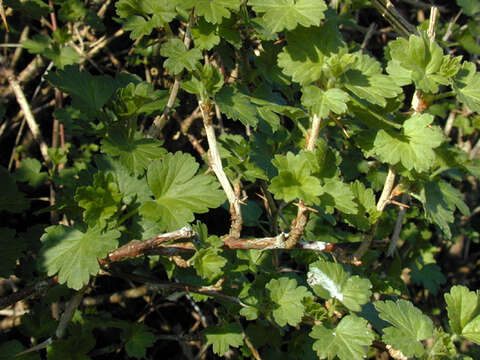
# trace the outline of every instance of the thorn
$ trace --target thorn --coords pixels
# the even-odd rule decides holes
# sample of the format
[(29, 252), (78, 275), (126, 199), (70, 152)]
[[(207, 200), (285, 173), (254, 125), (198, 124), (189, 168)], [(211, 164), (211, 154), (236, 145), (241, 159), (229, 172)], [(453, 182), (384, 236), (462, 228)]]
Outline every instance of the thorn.
[(319, 211), (315, 209), (310, 207), (303, 204), (295, 203), (291, 203), (294, 205), (298, 207), (302, 207), (310, 211), (315, 213), (319, 213)]
[(410, 208), (410, 206), (402, 203), (395, 200), (390, 200), (391, 203), (404, 208)]

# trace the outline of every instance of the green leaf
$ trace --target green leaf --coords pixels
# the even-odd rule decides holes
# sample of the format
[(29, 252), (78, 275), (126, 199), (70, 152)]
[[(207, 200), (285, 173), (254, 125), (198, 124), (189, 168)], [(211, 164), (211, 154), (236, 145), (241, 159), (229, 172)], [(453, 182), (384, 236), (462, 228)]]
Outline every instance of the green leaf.
[(18, 0), (3, 0), (3, 4), (7, 7), (11, 7), (15, 11), (17, 11), (32, 18), (39, 20), (43, 17), (47, 17), (49, 13), (53, 11), (48, 4), (41, 0), (20, 1)]
[(28, 39), (21, 42), (21, 43), (26, 50), (32, 54), (42, 54), (51, 45), (52, 41), (52, 40), (48, 35), (42, 34), (35, 34), (32, 39)]
[(0, 166), (0, 211), (6, 211), (12, 213), (21, 213), (29, 207), (29, 201), (25, 198), (25, 194), (19, 191), (17, 185), (14, 180), (10, 175), (8, 171), (2, 166)]
[[(231, 11), (238, 11), (241, 4), (241, 0), (190, 0), (190, 3), (195, 5), (195, 11), (198, 16), (203, 16), (208, 23), (219, 24), (223, 22), (223, 18), (230, 18), (231, 14)], [(188, 0), (185, 4), (189, 4)]]
[(0, 248), (2, 249), (0, 259), (1, 259), (0, 266), (0, 277), (7, 278), (12, 275), (15, 268), (17, 259), (21, 256), (23, 251), (27, 247), (25, 242), (18, 238), (15, 238), (15, 230), (10, 228), (0, 227)]
[(119, 210), (122, 197), (115, 182), (112, 174), (106, 174), (98, 171), (94, 176), (93, 186), (82, 186), (77, 188), (74, 199), (78, 204), (81, 207), (85, 209), (84, 216), (84, 220), (89, 226), (93, 227), (98, 224), (98, 226), (102, 229), (106, 226), (107, 220)]
[(28, 182), (31, 186), (36, 187), (44, 183), (48, 176), (47, 172), (40, 172), (42, 166), (40, 162), (36, 159), (32, 158), (25, 158), (20, 163), (20, 167), (15, 170), (14, 176), (16, 180), (24, 182)]
[(433, 128), (429, 125), (433, 122), (434, 117), (429, 114), (414, 114), (404, 122), (401, 134), (393, 130), (384, 131), (383, 129), (378, 132), (374, 142), (374, 151), (382, 161), (394, 165), (400, 162), (406, 169), (410, 170), (414, 169), (420, 172), (429, 170), (435, 161), (436, 155), (433, 149), (439, 146), (443, 142), (444, 137), (441, 131), (437, 128)]
[(98, 169), (106, 173), (109, 173), (113, 175), (115, 180), (118, 185), (118, 188), (122, 196), (122, 202), (128, 205), (132, 203), (136, 200), (140, 203), (150, 200), (153, 195), (148, 185), (145, 177), (140, 177), (132, 176), (130, 171), (118, 161), (104, 155), (98, 155), (95, 159)]
[(191, 32), (194, 40), (195, 46), (196, 47), (202, 50), (210, 50), (216, 45), (220, 44), (220, 37), (217, 33), (217, 26), (214, 25), (207, 22), (202, 18), (199, 18), (196, 26), (192, 28)]
[[(415, 35), (411, 35), (408, 40), (402, 38), (389, 42), (388, 46), (390, 55), (393, 61), (398, 62), (394, 66), (390, 66), (386, 69), (393, 72), (390, 74), (395, 78), (399, 74), (399, 79), (404, 79), (407, 74), (411, 81), (415, 83), (416, 88), (429, 93), (437, 93), (439, 89), (438, 84), (449, 85), (448, 73), (444, 75), (442, 65), (444, 61), (443, 51), (439, 45), (435, 42), (426, 37), (420, 37)], [(406, 84), (403, 80), (399, 82)]]
[(318, 196), (323, 194), (324, 191), (318, 179), (311, 175), (312, 170), (307, 157), (301, 154), (295, 155), (289, 151), (286, 156), (276, 155), (272, 162), (278, 170), (278, 175), (272, 179), (269, 189), (274, 195), (276, 199), (282, 199), (286, 202), (301, 198), (310, 203), (318, 203)]
[(232, 119), (241, 121), (245, 125), (249, 125), (256, 128), (258, 121), (258, 114), (256, 106), (251, 102), (248, 96), (242, 93), (235, 88), (222, 88), (217, 95), (215, 99), (216, 103), (219, 107), (221, 112), (225, 114)]
[(114, 98), (112, 101), (112, 107), (116, 116), (122, 120), (128, 121), (135, 118), (141, 114), (151, 114), (156, 111), (163, 110), (167, 104), (168, 96), (168, 92), (160, 90), (154, 90), (152, 84), (145, 82), (136, 83), (131, 82), (124, 87), (117, 90)]
[(195, 268), (197, 272), (201, 277), (209, 280), (213, 280), (223, 274), (222, 268), (227, 263), (227, 259), (219, 255), (220, 249), (209, 248), (205, 248), (197, 251), (193, 257), (189, 261), (189, 263), (192, 263)]
[(139, 210), (142, 215), (157, 222), (168, 231), (176, 230), (194, 220), (194, 213), (205, 213), (210, 208), (215, 208), (221, 205), (225, 200), (225, 194), (219, 188), (218, 182), (210, 175), (195, 175), (199, 166), (191, 155), (178, 152), (174, 154), (169, 153), (160, 160), (153, 161), (148, 168), (147, 177), (150, 188), (156, 199), (143, 204)]
[(453, 89), (456, 91), (458, 99), (468, 107), (472, 111), (476, 112), (480, 112), (480, 74), (476, 71), (476, 67), (474, 63), (468, 62), (464, 62), (461, 69), (458, 73), (453, 84)]
[(133, 41), (137, 39), (141, 36), (150, 35), (153, 30), (155, 26), (153, 22), (147, 20), (142, 16), (133, 15), (128, 17), (123, 25), (124, 30), (130, 31), (130, 37)]
[(82, 59), (81, 55), (70, 46), (59, 46), (55, 44), (50, 48), (46, 49), (43, 53), (46, 57), (53, 61), (54, 65), (59, 69), (63, 69), (67, 66), (76, 64)]
[(480, 3), (476, 0), (456, 0), (457, 5), (462, 8), (463, 12), (467, 15), (469, 16), (473, 16), (480, 12)]
[(432, 292), (433, 295), (437, 294), (440, 289), (441, 285), (445, 284), (446, 280), (445, 276), (442, 274), (441, 269), (438, 265), (434, 264), (428, 264), (420, 265), (415, 262), (411, 267), (411, 279), (414, 284), (420, 285)]
[(373, 104), (385, 107), (387, 103), (386, 98), (393, 98), (402, 93), (402, 89), (397, 85), (393, 79), (389, 76), (382, 74), (382, 69), (379, 62), (370, 56), (359, 53), (357, 53), (355, 63), (343, 74), (342, 78), (345, 88), (360, 98), (365, 100)]
[(106, 75), (101, 75), (95, 76), (85, 71), (79, 71), (78, 66), (68, 66), (63, 70), (59, 70), (55, 73), (50, 71), (45, 78), (53, 85), (62, 91), (72, 95), (72, 105), (88, 114), (95, 114), (110, 98), (114, 93), (116, 86), (115, 80), (111, 77)]
[(192, 94), (196, 94), (200, 100), (204, 101), (209, 98), (214, 96), (222, 87), (224, 83), (223, 77), (220, 73), (217, 67), (210, 64), (205, 64), (200, 70), (199, 72), (196, 72), (191, 76), (190, 80), (184, 81), (182, 84), (182, 88), (188, 92)]
[(450, 327), (455, 333), (455, 334), (463, 336), (464, 328), (479, 314), (480, 308), (480, 299), (477, 292), (470, 291), (464, 286), (457, 285), (452, 287), (449, 293), (444, 294), (445, 301), (446, 303)]
[(335, 208), (342, 212), (346, 214), (353, 214), (357, 212), (357, 205), (355, 201), (354, 194), (351, 188), (348, 184), (343, 182), (336, 179), (326, 179), (324, 184), (322, 188), (324, 193), (320, 197), (321, 204), (325, 207), (327, 213), (333, 213), (333, 209)]
[(310, 264), (306, 282), (313, 288), (315, 294), (326, 300), (333, 298), (337, 299), (345, 305), (350, 311), (360, 311), (362, 305), (368, 302), (370, 298), (372, 284), (368, 279), (357, 276), (350, 276), (341, 264), (320, 260)]
[(472, 320), (463, 328), (461, 336), (479, 345), (480, 345), (480, 315), (479, 315)]
[(270, 280), (266, 286), (265, 286), (269, 293), (270, 298), (275, 305), (273, 312), (273, 316), (276, 322), (281, 326), (285, 326), (287, 323), (292, 326), (296, 326), (301, 320), (305, 311), (305, 307), (301, 301), (306, 297), (312, 296), (311, 295), (305, 286), (297, 286), (297, 281), (294, 279), (284, 277)]
[(425, 352), (424, 345), (419, 341), (425, 340), (433, 336), (433, 324), (429, 317), (425, 315), (409, 301), (401, 299), (395, 302), (389, 300), (385, 301), (378, 301), (374, 302), (374, 306), (379, 313), (379, 317), (394, 326), (384, 328), (382, 339), (386, 344), (391, 345), (394, 349), (399, 350), (407, 357), (420, 356)]
[(160, 158), (166, 153), (165, 149), (161, 147), (162, 143), (157, 140), (143, 137), (140, 133), (136, 133), (133, 139), (129, 138), (121, 128), (115, 127), (109, 130), (108, 136), (101, 141), (102, 145), (101, 151), (115, 158), (118, 157), (121, 164), (127, 168), (132, 173), (136, 175), (142, 175), (152, 160)]
[(355, 182), (350, 184), (357, 204), (358, 209), (357, 213), (351, 214), (344, 214), (344, 217), (347, 222), (362, 231), (368, 231), (372, 225), (376, 222), (381, 213), (376, 208), (376, 199), (373, 190), (369, 188), (367, 189), (363, 183), (357, 180)]
[(345, 92), (339, 89), (333, 88), (325, 91), (315, 86), (307, 86), (303, 88), (303, 94), (301, 100), (303, 105), (310, 108), (312, 113), (316, 114), (321, 118), (327, 118), (331, 111), (337, 114), (344, 114), (347, 110), (347, 106), (346, 104), (349, 100), (349, 95)]
[(294, 30), (299, 24), (308, 27), (313, 25), (318, 26), (321, 20), (325, 17), (324, 13), (327, 8), (323, 0), (299, 0), (295, 1), (291, 0), (249, 0), (248, 3), (257, 13), (264, 13), (263, 18), (265, 26), (272, 34), (284, 30)]
[(61, 225), (55, 225), (47, 228), (41, 239), (43, 243), (39, 260), (40, 265), (46, 269), (49, 276), (52, 276), (58, 273), (58, 282), (62, 284), (66, 283), (68, 287), (78, 290), (89, 281), (90, 275), (96, 275), (99, 270), (98, 258), (103, 258), (112, 250), (118, 246), (117, 240), (120, 236), (120, 232), (113, 230), (103, 233), (98, 228), (90, 229), (84, 232), (77, 229)]
[(420, 193), (420, 199), (423, 205), (426, 219), (435, 224), (442, 230), (446, 237), (450, 238), (452, 234), (448, 224), (453, 223), (454, 219), (453, 213), (457, 207), (464, 215), (468, 215), (470, 212), (467, 206), (462, 199), (462, 195), (459, 190), (458, 190), (448, 183), (442, 180), (437, 181), (430, 181), (425, 184)]
[(278, 65), (281, 67), (284, 74), (291, 76), (294, 81), (304, 85), (321, 79), (324, 74), (325, 67), (328, 57), (333, 57), (338, 56), (339, 51), (344, 45), (336, 23), (333, 21), (327, 21), (322, 27), (316, 27), (306, 28), (299, 26), (294, 31), (286, 33), (286, 38), (288, 45), (284, 47), (282, 51), (278, 56)]
[(66, 1), (62, 1), (60, 10), (58, 14), (60, 19), (64, 22), (72, 22), (80, 20), (87, 15), (87, 10), (84, 6), (80, 0), (68, 0)]
[(17, 354), (25, 350), (26, 350), (20, 341), (16, 340), (12, 340), (4, 342), (0, 345), (0, 360), (9, 360), (13, 359), (18, 360), (39, 360), (41, 356), (37, 353), (29, 353), (21, 356), (17, 356)]
[(161, 0), (144, 0), (140, 1), (136, 0), (120, 0), (115, 3), (117, 13), (120, 17), (125, 18), (132, 15), (154, 15), (158, 16), (164, 20), (162, 21), (169, 22), (176, 16), (175, 9), (176, 4), (177, 6), (177, 1)]
[(445, 333), (443, 329), (437, 327), (434, 332), (434, 337), (433, 344), (427, 352), (427, 358), (430, 359), (444, 358), (447, 359), (464, 359), (463, 357), (459, 357), (454, 343), (453, 338), (450, 333)]
[(317, 339), (314, 343), (313, 348), (316, 352), (319, 358), (323, 358), (333, 359), (337, 356), (341, 360), (359, 360), (365, 358), (367, 354), (367, 348), (375, 338), (373, 331), (368, 328), (368, 324), (366, 320), (354, 315), (347, 315), (341, 319), (337, 326), (332, 329), (322, 325), (313, 327), (309, 335), (313, 338)]
[(221, 326), (216, 326), (207, 328), (204, 332), (206, 339), (206, 343), (209, 345), (213, 345), (213, 352), (218, 355), (222, 356), (228, 351), (230, 346), (233, 347), (240, 347), (243, 343), (243, 330), (241, 326), (237, 323), (231, 323)]
[(185, 68), (189, 71), (193, 71), (197, 65), (198, 61), (202, 59), (202, 54), (200, 49), (196, 48), (188, 50), (187, 49), (182, 41), (176, 38), (174, 39), (170, 39), (161, 47), (160, 54), (164, 57), (169, 58), (164, 62), (164, 66), (170, 74), (175, 75), (180, 74)]
[(127, 327), (122, 335), (122, 339), (125, 343), (125, 349), (129, 357), (133, 357), (137, 359), (142, 359), (146, 357), (146, 352), (147, 348), (151, 347), (156, 341), (156, 337), (144, 324), (134, 323)]

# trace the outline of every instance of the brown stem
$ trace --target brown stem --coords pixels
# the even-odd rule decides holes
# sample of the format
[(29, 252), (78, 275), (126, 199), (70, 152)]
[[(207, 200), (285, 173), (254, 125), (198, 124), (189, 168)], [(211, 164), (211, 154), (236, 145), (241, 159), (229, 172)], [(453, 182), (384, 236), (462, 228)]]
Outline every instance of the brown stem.
[[(389, 169), (384, 185), (382, 193), (376, 207), (379, 212), (383, 212), (390, 199), (394, 187), (395, 177), (395, 173), (392, 167), (389, 167)], [(352, 257), (350, 261), (353, 263), (361, 263), (361, 259), (366, 252), (369, 248), (377, 229), (378, 225), (378, 219), (373, 225), (370, 234), (366, 235), (360, 246), (356, 251)]]
[[(195, 231), (187, 226), (181, 229), (173, 232), (162, 234), (144, 241), (134, 240), (110, 253), (105, 259), (100, 260), (101, 264), (106, 265), (110, 263), (119, 261), (126, 258), (132, 258), (140, 256), (155, 249), (162, 249), (163, 243), (184, 239), (189, 239), (195, 237), (196, 235)], [(178, 244), (174, 244), (172, 247), (181, 249), (183, 247)]]
[[(302, 235), (308, 222), (309, 218), (309, 213), (308, 209), (305, 205), (303, 199), (299, 199), (298, 208), (296, 219), (292, 220), (291, 228), (287, 242), (287, 248), (294, 248)], [(321, 125), (321, 118), (316, 114), (314, 114), (312, 120), (311, 130), (306, 146), (306, 150), (311, 151), (315, 150), (316, 143), (319, 136)]]
[(29, 104), (19, 83), (11, 71), (6, 70), (4, 67), (1, 71), (2, 75), (6, 76), (11, 87), (16, 97), (17, 101), (24, 113), (26, 121), (34, 138), (40, 147), (40, 151), (46, 163), (50, 162), (48, 154), (48, 147), (44, 140), (39, 127), (32, 112)]
[(230, 204), (231, 221), (230, 236), (237, 238), (240, 237), (241, 228), (243, 223), (240, 205), (240, 201), (237, 196), (232, 186), (223, 169), (220, 155), (217, 144), (215, 132), (210, 114), (210, 107), (204, 104), (199, 99), (199, 105), (201, 112), (209, 146), (209, 162), (225, 193)]
[(376, 8), (381, 14), (393, 27), (401, 36), (408, 38), (412, 34), (418, 34), (416, 28), (406, 20), (404, 18), (395, 8), (390, 0), (371, 0), (372, 6)]
[[(147, 132), (147, 136), (154, 138), (158, 137), (161, 131), (164, 126), (169, 115), (173, 107), (179, 91), (181, 82), (182, 74), (175, 75), (174, 83), (170, 92), (170, 95), (165, 108), (161, 116), (155, 118), (151, 126)], [(187, 50), (189, 49), (190, 45), (192, 39), (190, 30), (193, 22), (194, 18), (193, 14), (192, 14), (186, 28), (184, 38), (184, 44)]]
[(14, 304), (19, 301), (23, 300), (36, 295), (44, 293), (47, 289), (57, 284), (58, 280), (56, 276), (55, 277), (51, 277), (41, 281), (32, 286), (25, 288), (7, 296), (0, 298), (0, 310)]

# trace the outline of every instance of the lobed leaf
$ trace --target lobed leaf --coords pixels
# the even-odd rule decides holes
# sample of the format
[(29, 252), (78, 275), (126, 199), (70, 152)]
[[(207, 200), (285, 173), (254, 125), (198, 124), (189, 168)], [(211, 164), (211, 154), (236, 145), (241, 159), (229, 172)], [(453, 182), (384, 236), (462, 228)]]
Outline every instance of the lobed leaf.
[(450, 290), (450, 292), (445, 294), (444, 296), (447, 307), (450, 326), (455, 333), (479, 344), (480, 342), (480, 298), (476, 292), (470, 291), (464, 286), (453, 286)]
[(120, 236), (120, 232), (116, 230), (111, 230), (107, 232), (103, 232), (98, 228), (90, 228), (85, 232), (78, 229), (61, 225), (55, 225), (47, 228), (41, 239), (43, 245), (40, 254), (39, 263), (41, 267), (45, 268), (49, 276), (54, 275), (58, 273), (58, 282), (62, 284), (66, 283), (68, 287), (78, 290), (88, 283), (90, 275), (96, 275), (100, 269), (98, 259), (106, 256), (108, 252), (114, 249), (119, 245), (117, 240)]
[(296, 326), (300, 322), (305, 311), (305, 307), (302, 303), (302, 300), (307, 297), (311, 296), (306, 287), (302, 286), (297, 286), (296, 280), (290, 278), (282, 277), (282, 278), (270, 280), (265, 287), (269, 290), (269, 295), (276, 307), (273, 311), (273, 316), (276, 322), (281, 326), (285, 326), (287, 323), (292, 326)]
[(370, 289), (372, 285), (368, 279), (357, 276), (351, 276), (345, 270), (341, 264), (320, 260), (310, 264), (306, 282), (313, 288), (315, 294), (326, 300), (333, 298), (337, 299), (345, 305), (350, 311), (360, 311), (362, 305), (368, 302), (371, 295)]
[(210, 208), (215, 208), (221, 205), (225, 200), (225, 195), (219, 188), (218, 182), (210, 175), (196, 175), (199, 165), (191, 155), (178, 152), (174, 154), (169, 153), (161, 159), (154, 160), (148, 168), (147, 175), (148, 184), (156, 199), (145, 203), (140, 208), (140, 213), (147, 218), (157, 222), (167, 231), (177, 230), (194, 220), (194, 213), (205, 213)]
[(425, 171), (429, 170), (436, 160), (436, 155), (433, 149), (441, 145), (444, 139), (442, 132), (437, 128), (433, 128), (429, 125), (433, 122), (433, 116), (428, 114), (414, 114), (404, 122), (401, 134), (393, 130), (379, 130), (373, 144), (375, 153), (377, 154), (381, 161), (394, 165), (401, 163), (406, 169), (410, 170), (414, 169), (419, 172)]
[(185, 69), (189, 71), (193, 71), (197, 65), (198, 61), (202, 59), (202, 54), (199, 48), (195, 48), (187, 50), (184, 44), (180, 39), (175, 38), (173, 39), (169, 39), (161, 48), (160, 53), (163, 57), (167, 57), (164, 63), (164, 66), (170, 74), (175, 75), (179, 74)]
[(385, 301), (378, 301), (374, 302), (374, 306), (379, 313), (380, 318), (393, 325), (383, 329), (383, 333), (382, 339), (385, 343), (391, 345), (394, 349), (399, 350), (407, 357), (420, 356), (425, 352), (424, 345), (419, 341), (425, 340), (433, 336), (433, 325), (432, 321), (410, 302), (402, 299), (395, 302), (389, 300)]
[(237, 323), (232, 323), (221, 326), (210, 327), (206, 329), (204, 333), (206, 338), (206, 343), (213, 346), (213, 352), (218, 355), (222, 356), (228, 351), (230, 346), (235, 347), (240, 347), (243, 343), (243, 330), (241, 326)]
[(454, 218), (453, 214), (457, 207), (464, 215), (468, 215), (470, 212), (466, 204), (463, 202), (461, 192), (445, 181), (440, 180), (438, 181), (430, 181), (425, 184), (420, 193), (420, 198), (422, 202), (427, 220), (437, 225), (448, 238), (452, 236), (449, 224), (454, 222)]
[(333, 329), (329, 328), (324, 325), (315, 325), (309, 335), (316, 340), (313, 345), (313, 348), (316, 352), (319, 358), (324, 358), (333, 359), (337, 357), (341, 360), (356, 360), (364, 359), (367, 354), (367, 347), (371, 344), (375, 337), (373, 331), (368, 328), (368, 324), (366, 320), (354, 315), (347, 315), (341, 319), (337, 326)]
[(325, 17), (324, 13), (327, 8), (323, 0), (249, 0), (248, 3), (257, 13), (263, 13), (263, 19), (265, 27), (269, 32), (274, 33), (284, 30), (293, 30), (299, 25), (307, 27), (314, 25), (316, 26), (320, 25), (320, 21)]
[(309, 203), (318, 203), (318, 196), (324, 192), (319, 180), (315, 177), (311, 175), (312, 170), (307, 157), (301, 154), (295, 155), (289, 151), (286, 156), (276, 155), (272, 162), (278, 170), (278, 175), (272, 179), (269, 189), (277, 199), (282, 199), (285, 201), (291, 201), (300, 198), (304, 199)]

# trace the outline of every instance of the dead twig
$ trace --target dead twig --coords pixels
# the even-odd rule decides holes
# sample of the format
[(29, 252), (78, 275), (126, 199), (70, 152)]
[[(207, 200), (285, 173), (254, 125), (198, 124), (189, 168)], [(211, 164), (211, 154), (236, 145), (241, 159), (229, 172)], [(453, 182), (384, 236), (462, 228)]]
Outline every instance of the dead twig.
[(212, 121), (212, 118), (210, 114), (210, 107), (199, 100), (199, 106), (202, 114), (203, 122), (206, 131), (207, 139), (209, 146), (209, 159), (210, 165), (221, 185), (225, 193), (230, 204), (231, 221), (230, 236), (237, 238), (240, 236), (241, 228), (243, 223), (240, 205), (240, 201), (237, 196), (232, 186), (223, 169), (220, 155), (217, 144), (215, 132)]
[[(147, 132), (147, 136), (154, 138), (158, 137), (161, 131), (165, 125), (165, 123), (173, 107), (179, 91), (181, 82), (182, 74), (175, 75), (175, 77), (166, 106), (161, 116), (157, 116), (154, 120), (152, 124)], [(193, 14), (192, 14), (186, 28), (184, 38), (184, 44), (187, 50), (189, 49), (190, 45), (192, 39), (190, 29), (194, 20)]]
[(24, 113), (26, 121), (34, 138), (39, 145), (42, 156), (46, 163), (49, 163), (50, 161), (48, 153), (48, 146), (44, 140), (39, 127), (32, 112), (29, 104), (19, 83), (11, 71), (6, 70), (4, 67), (1, 71), (2, 75), (6, 76), (20, 106)]

